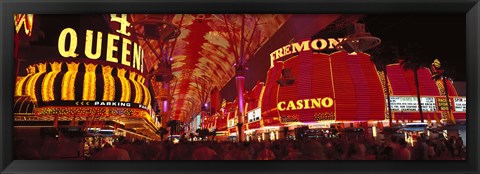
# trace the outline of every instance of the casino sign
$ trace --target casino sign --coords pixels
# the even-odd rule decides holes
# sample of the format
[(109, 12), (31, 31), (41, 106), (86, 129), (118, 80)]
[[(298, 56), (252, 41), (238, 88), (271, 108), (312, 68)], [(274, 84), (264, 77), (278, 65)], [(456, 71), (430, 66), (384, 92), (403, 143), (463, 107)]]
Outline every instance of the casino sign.
[[(58, 36), (57, 52), (48, 52), (53, 58), (41, 59), (27, 68), (27, 75), (18, 79), (15, 90), (15, 96), (28, 96), (32, 102), (36, 102), (35, 116), (114, 116), (143, 118), (152, 123), (154, 119), (151, 115), (151, 94), (146, 85), (146, 81), (143, 71), (144, 64), (142, 47), (136, 41), (136, 37), (126, 15), (111, 14), (110, 19), (110, 26), (118, 26), (117, 30), (108, 31), (104, 29), (100, 31), (95, 31), (90, 29), (82, 30), (83, 28), (68, 27), (61, 30)], [(106, 35), (106, 39), (101, 38)]]
[[(349, 121), (373, 121), (384, 120), (385, 110), (385, 100), (383, 92), (383, 88), (376, 68), (370, 59), (370, 55), (363, 53), (355, 53), (351, 54), (341, 51), (329, 54), (312, 52), (316, 50), (328, 49), (332, 44), (327, 44), (327, 40), (334, 44), (338, 39), (319, 39), (311, 41), (307, 40), (284, 47), (273, 52), (270, 56), (272, 65), (267, 74), (267, 78), (262, 96), (262, 118), (265, 126), (280, 126), (285, 124), (300, 123), (323, 123)], [(280, 60), (281, 57), (294, 52), (298, 53), (287, 59)], [(283, 79), (288, 81), (280, 81)], [(322, 43), (320, 48), (319, 43)]]

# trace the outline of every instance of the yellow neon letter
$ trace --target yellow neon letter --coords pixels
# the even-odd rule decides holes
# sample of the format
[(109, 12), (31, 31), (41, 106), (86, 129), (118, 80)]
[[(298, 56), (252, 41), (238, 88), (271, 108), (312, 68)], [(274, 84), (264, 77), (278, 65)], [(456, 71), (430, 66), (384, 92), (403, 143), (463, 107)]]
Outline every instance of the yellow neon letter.
[(293, 101), (289, 101), (287, 108), (287, 110), (295, 110), (298, 108), (295, 107), (295, 103)]
[(107, 47), (106, 60), (110, 62), (118, 63), (118, 58), (114, 57), (113, 56), (113, 52), (118, 50), (118, 47), (114, 45), (115, 40), (119, 40), (119, 36), (111, 34), (108, 34), (107, 45)]
[(270, 55), (271, 62), (270, 60), (271, 64), (271, 67), (269, 68), (273, 68), (274, 64), (275, 59), (276, 61), (275, 56), (276, 58), (275, 52), (272, 52)]
[(132, 42), (128, 39), (124, 38), (122, 44), (122, 54), (121, 63), (124, 65), (129, 66), (132, 64), (127, 60), (127, 56), (130, 55), (130, 51), (127, 48), (131, 43)]
[(286, 108), (281, 105), (285, 105), (285, 103), (283, 100), (281, 103), (280, 101), (277, 105), (277, 109), (280, 111), (284, 111), (285, 109)]
[(283, 47), (284, 56), (286, 56), (290, 54), (291, 54), (291, 50), (290, 49), (291, 45), (287, 45)]
[(300, 52), (302, 51), (306, 51), (310, 50), (309, 43), (309, 41), (303, 41), (301, 44), (297, 43), (293, 43), (292, 46), (292, 53)]
[(297, 109), (303, 109), (303, 102), (302, 104), (303, 100), (298, 100), (296, 101)]
[(142, 66), (143, 54), (143, 50), (139, 45), (134, 42), (133, 47), (133, 56), (132, 60), (133, 68), (136, 68), (138, 70), (142, 70)]
[[(326, 40), (322, 39), (316, 39), (312, 41), (311, 44), (311, 48), (314, 50), (322, 50), (326, 48), (327, 46), (328, 45)], [(321, 45), (319, 48), (317, 44), (319, 41), (321, 44)]]
[[(71, 28), (65, 28), (61, 33), (58, 40), (58, 50), (61, 56), (66, 57), (76, 57), (79, 55), (75, 53), (75, 52), (77, 45), (77, 36), (75, 30), (74, 30)], [(68, 50), (65, 50), (65, 45), (67, 35), (70, 35), (70, 45)]]
[(322, 99), (321, 103), (323, 107), (327, 108), (332, 106), (333, 104), (333, 99), (329, 97), (326, 97)]
[(97, 32), (97, 36), (96, 51), (94, 54), (92, 53), (93, 41), (93, 32), (92, 30), (88, 30), (87, 29), (86, 34), (85, 53), (86, 57), (92, 59), (96, 59), (100, 58), (101, 54), (102, 38), (102, 34), (101, 32)]
[(310, 109), (309, 102), (308, 103), (309, 99), (304, 99), (306, 100), (303, 100), (305, 105), (304, 109)]
[(283, 54), (283, 50), (284, 49), (280, 48), (275, 51), (276, 55), (276, 59), (278, 59), (284, 56)]
[(328, 38), (329, 44), (328, 50), (329, 49), (334, 49), (336, 45), (340, 42), (344, 40), (344, 38), (338, 38), (338, 42), (336, 39), (332, 38)]
[(317, 98), (319, 99), (310, 99), (312, 103), (312, 109), (317, 108), (321, 108), (321, 103), (320, 105), (321, 101), (321, 98)]

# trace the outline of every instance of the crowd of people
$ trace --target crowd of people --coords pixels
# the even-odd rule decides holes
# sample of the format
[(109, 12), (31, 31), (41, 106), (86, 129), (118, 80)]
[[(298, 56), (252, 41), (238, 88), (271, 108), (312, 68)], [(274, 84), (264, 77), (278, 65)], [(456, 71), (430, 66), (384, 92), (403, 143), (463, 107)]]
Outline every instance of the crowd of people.
[(171, 141), (153, 142), (148, 143), (140, 141), (133, 143), (124, 141), (113, 145), (107, 144), (96, 152), (92, 152), (91, 160), (111, 160), (118, 159), (123, 160), (127, 159), (136, 160), (457, 160), (466, 159), (465, 147), (461, 138), (451, 137), (448, 139), (442, 138), (431, 140), (424, 137), (418, 137), (416, 142), (413, 146), (409, 145), (403, 138), (393, 136), (389, 142), (385, 143), (374, 142), (373, 140), (355, 139), (356, 140), (339, 139), (295, 140), (288, 140), (266, 141), (259, 142), (255, 141), (242, 143), (225, 141), (221, 142), (210, 141), (202, 142), (191, 142), (184, 140), (177, 144), (172, 143)]
[[(416, 142), (412, 145), (407, 143), (404, 138), (394, 136), (386, 142), (381, 142), (368, 139), (358, 138), (354, 139), (338, 138), (330, 139), (324, 138), (312, 140), (290, 140), (237, 142), (225, 141), (221, 142), (213, 141), (187, 141), (187, 139), (182, 139), (178, 144), (171, 141), (153, 141), (149, 142), (143, 141), (130, 142), (126, 141), (117, 141), (112, 144), (104, 142), (95, 147), (89, 149), (89, 156), (81, 159), (90, 160), (464, 160), (466, 157), (466, 149), (462, 139), (458, 137), (442, 138), (430, 139), (426, 137), (417, 137)], [(62, 148), (50, 138), (48, 141), (37, 147), (30, 146), (24, 142), (19, 144), (17, 148), (16, 155), (16, 159), (54, 159), (60, 155), (54, 155), (62, 152)]]

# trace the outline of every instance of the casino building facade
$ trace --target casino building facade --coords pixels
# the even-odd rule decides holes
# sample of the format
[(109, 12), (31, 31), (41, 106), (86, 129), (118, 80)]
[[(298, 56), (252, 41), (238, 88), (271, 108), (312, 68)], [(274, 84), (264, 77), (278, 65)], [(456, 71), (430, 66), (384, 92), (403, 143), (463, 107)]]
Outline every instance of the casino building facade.
[[(31, 105), (32, 109), (25, 111), (39, 120), (52, 120), (57, 123), (67, 121), (71, 126), (82, 125), (84, 129), (95, 127), (101, 129), (105, 128), (113, 130), (115, 128), (117, 133), (127, 137), (144, 135), (145, 138), (155, 137), (156, 121), (151, 110), (151, 97), (148, 88), (144, 85), (145, 78), (133, 71), (128, 71), (122, 68), (116, 68), (106, 65), (76, 62), (48, 62), (31, 65), (28, 69), (28, 75), (19, 79), (15, 92), (15, 106), (19, 106), (20, 109), (25, 102)], [(130, 123), (136, 128), (136, 131), (129, 131)], [(19, 111), (17, 121), (22, 120), (21, 111)], [(137, 124), (143, 125), (139, 128)]]
[[(268, 70), (266, 82), (259, 82), (244, 95), (245, 103), (246, 123), (245, 127), (246, 140), (272, 140), (288, 138), (293, 138), (310, 134), (315, 135), (320, 129), (322, 133), (340, 132), (349, 129), (361, 129), (366, 134), (372, 136), (372, 132), (381, 132), (381, 128), (389, 126), (387, 95), (383, 73), (377, 70), (369, 55), (364, 53), (355, 53), (351, 54), (341, 51), (328, 54), (305, 51), (282, 61), (274, 61), (272, 67)], [(446, 81), (450, 100), (451, 114), (447, 112), (445, 91), (442, 80), (432, 80), (432, 73), (431, 68), (421, 68), (417, 71), (418, 76), (424, 122), (433, 126), (450, 123), (453, 119), (457, 124), (464, 124), (466, 119), (465, 96), (458, 96), (450, 80)], [(404, 70), (399, 62), (387, 66), (388, 75), (387, 79), (390, 95), (390, 101), (394, 126), (410, 123), (421, 122), (414, 76), (412, 70)], [(238, 133), (236, 126), (238, 115), (238, 98), (224, 108), (226, 114), (205, 118), (206, 128), (224, 131), (231, 137), (236, 137)], [(287, 81), (280, 82), (281, 78)]]
[[(16, 136), (21, 137), (25, 136), (40, 137), (45, 134), (49, 134), (58, 136), (62, 134), (81, 134), (85, 132), (84, 136), (97, 137), (97, 136), (122, 137), (130, 141), (137, 140), (159, 140), (157, 130), (161, 125), (152, 106), (155, 103), (143, 69), (144, 64), (143, 50), (131, 34), (132, 30), (123, 31), (117, 21), (122, 15), (109, 15), (109, 25), (101, 26), (89, 26), (68, 25), (69, 21), (59, 21), (65, 28), (59, 28), (56, 39), (58, 46), (37, 46), (25, 51), (20, 52), (19, 56), (29, 60), (22, 64), (27, 67), (25, 71), (19, 70), (20, 74), (17, 78), (14, 97), (15, 127)], [(101, 15), (91, 18), (72, 18), (68, 20), (92, 21), (92, 23), (104, 20)], [(110, 28), (121, 28), (115, 32), (110, 32)]]

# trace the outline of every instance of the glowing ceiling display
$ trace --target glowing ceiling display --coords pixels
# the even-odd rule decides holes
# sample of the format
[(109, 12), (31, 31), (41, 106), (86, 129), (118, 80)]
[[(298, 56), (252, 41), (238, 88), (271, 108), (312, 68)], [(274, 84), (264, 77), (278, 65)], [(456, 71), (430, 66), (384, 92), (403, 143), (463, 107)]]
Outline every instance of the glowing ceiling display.
[[(146, 18), (162, 18), (180, 27), (181, 33), (175, 42), (173, 53), (171, 58), (173, 62), (172, 66), (173, 74), (176, 78), (170, 83), (171, 88), (175, 88), (171, 95), (172, 95), (171, 109), (172, 119), (181, 120), (190, 120), (188, 117), (192, 116), (192, 108), (198, 112), (204, 102), (201, 98), (207, 98), (213, 88), (221, 89), (236, 74), (233, 66), (239, 51), (239, 45), (241, 36), (240, 32), (243, 15), (203, 14), (148, 15), (140, 14), (130, 15), (137, 33), (143, 33), (144, 27), (139, 24), (135, 24), (135, 21), (140, 21)], [(247, 60), (283, 25), (290, 15), (267, 14), (257, 15), (245, 15), (245, 28), (244, 35), (246, 40), (245, 56)], [(145, 49), (145, 63), (149, 72), (156, 64), (156, 58), (152, 50)], [(146, 41), (139, 38), (140, 45), (144, 45), (148, 42), (154, 49), (158, 49), (158, 44), (154, 41)], [(207, 92), (206, 96), (199, 96), (198, 91)]]

